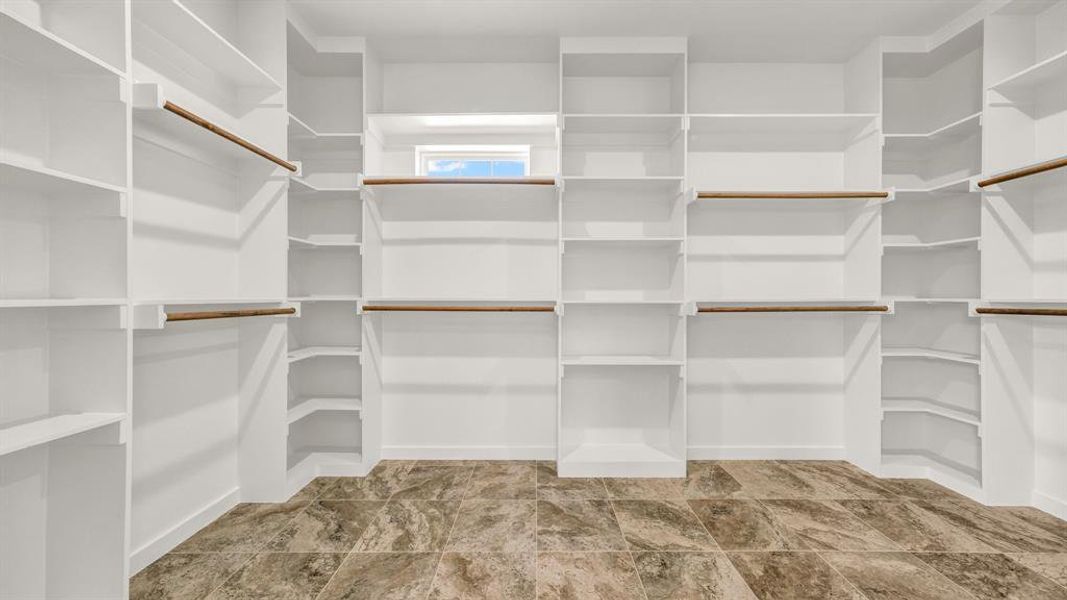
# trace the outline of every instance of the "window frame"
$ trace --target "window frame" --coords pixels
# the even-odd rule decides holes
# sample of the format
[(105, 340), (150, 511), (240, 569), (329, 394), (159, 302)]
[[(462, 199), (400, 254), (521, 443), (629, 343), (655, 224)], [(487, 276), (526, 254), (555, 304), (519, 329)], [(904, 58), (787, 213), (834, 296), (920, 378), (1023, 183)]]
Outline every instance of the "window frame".
[[(430, 173), (428, 168), (430, 161), (438, 160), (473, 161), (517, 161), (523, 163), (523, 176), (530, 176), (530, 145), (524, 145), (497, 144), (492, 145), (415, 145), (415, 170), (417, 175), (426, 176)], [(462, 175), (455, 178), (463, 178)]]

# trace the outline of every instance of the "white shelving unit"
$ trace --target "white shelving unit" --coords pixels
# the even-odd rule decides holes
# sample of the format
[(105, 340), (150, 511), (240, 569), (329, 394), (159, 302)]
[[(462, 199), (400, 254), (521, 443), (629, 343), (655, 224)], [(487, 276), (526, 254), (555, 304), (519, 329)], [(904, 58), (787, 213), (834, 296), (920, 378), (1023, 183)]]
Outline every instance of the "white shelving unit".
[(297, 20), (287, 22), (287, 87), (289, 155), (300, 165), (300, 172), (289, 177), (288, 252), (289, 299), (301, 302), (301, 316), (289, 327), (288, 461), (288, 493), (295, 493), (317, 476), (362, 476), (371, 468), (376, 452), (365, 453), (364, 446), (377, 414), (376, 404), (363, 411), (362, 320), (356, 310), (363, 293), (363, 212), (359, 189), (359, 175), (363, 170), (363, 123), (365, 46), (361, 40), (326, 40), (307, 32)]
[(882, 421), (881, 432), (882, 472), (888, 475), (929, 478), (974, 498), (982, 495), (982, 452), (981, 363), (978, 324), (968, 313), (968, 306), (980, 293), (980, 266), (984, 242), (980, 225), (979, 197), (970, 191), (970, 179), (981, 172), (984, 116), (982, 110), (983, 24), (979, 22), (922, 51), (886, 51), (883, 56), (885, 139), (883, 185), (896, 188), (895, 201), (885, 206), (883, 228), (883, 292), (897, 300), (895, 314), (884, 321), (882, 339)]

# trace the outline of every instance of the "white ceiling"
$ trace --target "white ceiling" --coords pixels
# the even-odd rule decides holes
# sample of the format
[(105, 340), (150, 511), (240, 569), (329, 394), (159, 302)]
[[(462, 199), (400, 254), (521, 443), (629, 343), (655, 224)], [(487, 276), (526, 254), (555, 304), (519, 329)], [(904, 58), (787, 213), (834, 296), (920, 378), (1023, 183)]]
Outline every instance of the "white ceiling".
[[(545, 38), (567, 36), (689, 36), (691, 56), (700, 60), (842, 61), (879, 35), (929, 35), (982, 0), (290, 0), (292, 7), (318, 36), (358, 35), (374, 39), (386, 38), (460, 36), (494, 38), (488, 48), (493, 52), (509, 53), (509, 46), (524, 46), (528, 56), (532, 45), (552, 54)], [(402, 54), (404, 43), (394, 39), (391, 51)], [(485, 44), (472, 44), (480, 48), (484, 60)]]

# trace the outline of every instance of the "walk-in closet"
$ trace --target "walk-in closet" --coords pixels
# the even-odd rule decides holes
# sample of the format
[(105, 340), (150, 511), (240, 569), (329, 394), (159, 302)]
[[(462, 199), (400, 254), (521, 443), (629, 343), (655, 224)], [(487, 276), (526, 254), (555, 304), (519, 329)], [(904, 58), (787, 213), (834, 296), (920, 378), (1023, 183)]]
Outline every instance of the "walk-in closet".
[(0, 600), (670, 600), (1067, 600), (1067, 0), (534, 1), (216, 0), (0, 0)]

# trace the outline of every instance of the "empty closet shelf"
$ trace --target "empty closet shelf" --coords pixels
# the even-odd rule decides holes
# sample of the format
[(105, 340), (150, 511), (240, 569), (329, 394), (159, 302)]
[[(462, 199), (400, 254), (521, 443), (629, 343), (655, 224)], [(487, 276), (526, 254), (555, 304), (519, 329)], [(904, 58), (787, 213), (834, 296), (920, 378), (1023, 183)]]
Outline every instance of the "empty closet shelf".
[(695, 114), (689, 116), (691, 147), (703, 150), (737, 150), (787, 147), (795, 149), (826, 150), (842, 150), (863, 136), (873, 134), (879, 115), (867, 113), (817, 114), (729, 114)]
[(73, 307), (116, 306), (124, 306), (127, 301), (123, 298), (35, 298), (17, 299), (0, 299), (0, 309), (7, 308), (50, 308)]
[(322, 132), (318, 131), (313, 128), (303, 120), (291, 113), (288, 113), (290, 129), (290, 136), (295, 139), (304, 140), (314, 140), (318, 139), (327, 140), (351, 140), (357, 145), (361, 142), (362, 132)]
[(290, 179), (291, 184), (290, 189), (293, 193), (300, 194), (329, 193), (355, 193), (359, 192), (359, 186), (335, 186), (329, 187), (316, 185), (301, 177), (291, 176)]
[(1025, 97), (1044, 86), (1057, 84), (1062, 85), (1067, 78), (1067, 51), (1063, 51), (1016, 73), (992, 85), (989, 89), (1010, 97)]
[(824, 199), (833, 200), (854, 200), (888, 199), (891, 194), (887, 191), (850, 191), (840, 190), (838, 191), (700, 191), (696, 192), (696, 198), (704, 200), (725, 199), (731, 200), (762, 199), (774, 200), (778, 199), (797, 200), (820, 200)]
[(938, 416), (978, 427), (981, 423), (980, 417), (966, 411), (945, 405), (929, 399), (923, 398), (897, 397), (884, 397), (882, 401), (883, 413), (924, 413)]
[(674, 358), (667, 356), (643, 355), (581, 355), (577, 356), (563, 356), (561, 363), (566, 366), (680, 366), (685, 364), (684, 359)]
[(87, 52), (48, 31), (30, 24), (6, 12), (0, 12), (0, 56), (9, 58), (44, 73), (53, 73), (67, 75), (125, 77), (124, 73)]
[(579, 445), (561, 458), (557, 467), (561, 476), (568, 477), (684, 477), (685, 469), (685, 460), (666, 448), (644, 443), (621, 443), (587, 443)]
[(122, 422), (125, 418), (125, 413), (80, 413), (60, 415), (40, 419), (17, 425), (0, 426), (0, 457), (9, 454)]
[(519, 305), (439, 304), (367, 304), (362, 307), (362, 311), (371, 312), (506, 312), (539, 312), (548, 313), (555, 312), (555, 306)]
[(967, 304), (973, 300), (969, 298), (952, 298), (922, 297), (891, 297), (887, 299), (895, 303), (921, 303), (934, 304), (938, 303), (955, 304)]
[(357, 302), (361, 300), (361, 296), (351, 295), (305, 295), (303, 296), (296, 296), (290, 297), (290, 301), (297, 302)]
[(548, 177), (439, 177), (417, 176), (398, 176), (394, 177), (382, 176), (364, 177), (362, 181), (364, 186), (432, 185), (502, 185), (506, 186), (515, 185), (548, 186), (556, 186), (556, 178)]
[(928, 187), (920, 188), (898, 188), (894, 189), (894, 194), (890, 201), (895, 200), (912, 195), (920, 196), (939, 195), (952, 195), (969, 193), (971, 190), (971, 177), (963, 177)]
[(360, 347), (356, 346), (310, 346), (291, 350), (288, 352), (288, 362), (293, 363), (307, 359), (322, 357), (359, 357), (361, 353)]
[(288, 240), (290, 248), (299, 249), (315, 249), (338, 248), (347, 248), (358, 249), (362, 245), (358, 242), (353, 240), (333, 239), (305, 238), (289, 236)]
[(1050, 160), (1028, 165), (1007, 171), (982, 179), (977, 182), (977, 187), (982, 188), (1002, 184), (1054, 171), (1061, 175), (1065, 172), (1057, 170), (1067, 167), (1067, 155)]
[(184, 64), (191, 58), (231, 85), (253, 87), (275, 92), (282, 89), (281, 84), (239, 49), (178, 0), (154, 0), (150, 2), (132, 2), (133, 41), (135, 49), (162, 55), (172, 64)]
[[(307, 473), (313, 478), (320, 472), (327, 473), (332, 473), (331, 468), (346, 473), (351, 473), (353, 469), (359, 469), (362, 465), (362, 456), (360, 452), (354, 450), (349, 452), (331, 449), (316, 449), (304, 449), (290, 457), (288, 473), (291, 480), (295, 481), (300, 480), (302, 474)], [(289, 490), (294, 493), (300, 490)]]
[[(141, 118), (149, 119), (167, 135), (195, 147), (204, 147), (210, 152), (223, 152), (234, 158), (247, 158), (253, 154), (293, 172), (298, 170), (296, 165), (281, 158), (195, 113), (166, 99), (162, 86), (154, 83), (134, 83), (133, 106)], [(223, 140), (229, 143), (221, 144), (218, 140)]]
[(979, 356), (967, 353), (943, 350), (921, 347), (909, 347), (901, 346), (899, 347), (884, 347), (882, 353), (883, 357), (890, 358), (914, 358), (938, 360), (968, 364), (977, 365), (981, 363)]
[(316, 412), (359, 412), (363, 409), (361, 399), (357, 397), (308, 397), (299, 399), (296, 404), (288, 409), (287, 420), (290, 425)]
[(930, 250), (972, 247), (979, 248), (981, 239), (981, 236), (976, 236), (929, 242), (884, 242), (883, 246), (888, 249), (905, 250)]
[(604, 236), (600, 237), (586, 236), (568, 236), (561, 239), (565, 243), (607, 243), (630, 244), (675, 244), (684, 242), (685, 238), (682, 236)]
[(978, 133), (980, 129), (981, 112), (977, 112), (926, 133), (885, 133), (887, 145), (902, 142), (909, 144), (916, 144), (926, 147), (931, 147), (943, 143), (968, 137)]
[(120, 194), (126, 193), (126, 188), (101, 181), (68, 173), (43, 166), (23, 163), (5, 158), (0, 160), (0, 189), (12, 188), (26, 190), (52, 196), (70, 196), (82, 202), (99, 198), (118, 198)]

